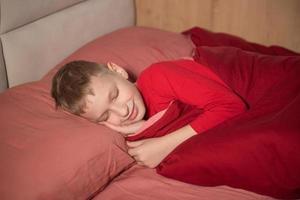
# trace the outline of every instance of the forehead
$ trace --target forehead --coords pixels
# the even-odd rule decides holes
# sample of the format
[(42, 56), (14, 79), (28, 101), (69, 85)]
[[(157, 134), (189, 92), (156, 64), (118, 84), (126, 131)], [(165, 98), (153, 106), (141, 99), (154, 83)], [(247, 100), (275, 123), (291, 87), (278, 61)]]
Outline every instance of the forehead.
[(114, 77), (110, 75), (106, 74), (99, 74), (96, 76), (92, 76), (90, 80), (90, 84), (89, 85), (90, 87), (95, 93), (100, 91), (101, 92), (102, 92), (108, 89), (114, 85), (115, 83)]
[(104, 112), (107, 108), (108, 104), (107, 100), (109, 96), (111, 91), (113, 90), (115, 86), (115, 82), (114, 78), (110, 77), (108, 77), (105, 75), (100, 75), (96, 76), (92, 76), (91, 78), (90, 85), (89, 85), (92, 90), (93, 94), (89, 94), (85, 97), (86, 105), (84, 110), (85, 112), (82, 116), (88, 119), (92, 120), (98, 118), (100, 114)]

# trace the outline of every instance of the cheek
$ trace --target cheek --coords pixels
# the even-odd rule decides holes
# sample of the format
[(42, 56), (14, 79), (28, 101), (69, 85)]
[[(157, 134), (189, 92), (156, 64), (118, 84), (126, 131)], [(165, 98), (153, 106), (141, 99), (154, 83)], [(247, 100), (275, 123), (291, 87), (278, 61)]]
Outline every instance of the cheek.
[(140, 94), (139, 94), (135, 96), (135, 101), (137, 102), (135, 102), (138, 109), (138, 115), (136, 121), (142, 120), (144, 117), (146, 109), (145, 106), (143, 99)]
[(141, 102), (139, 102), (138, 108), (139, 112), (137, 118), (138, 116), (137, 120), (142, 120), (144, 118), (146, 109), (144, 104), (141, 100)]

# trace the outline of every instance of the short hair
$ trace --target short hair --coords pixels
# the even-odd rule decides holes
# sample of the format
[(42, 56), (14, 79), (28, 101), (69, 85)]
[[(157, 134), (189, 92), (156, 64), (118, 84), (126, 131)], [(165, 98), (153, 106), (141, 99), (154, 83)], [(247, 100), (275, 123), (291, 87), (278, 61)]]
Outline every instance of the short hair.
[(89, 94), (95, 95), (90, 87), (91, 77), (107, 73), (108, 71), (106, 65), (82, 60), (77, 61), (73, 61), (66, 64), (57, 71), (52, 80), (51, 94), (55, 101), (56, 109), (61, 108), (70, 112), (77, 115), (83, 114), (86, 103), (85, 97)]

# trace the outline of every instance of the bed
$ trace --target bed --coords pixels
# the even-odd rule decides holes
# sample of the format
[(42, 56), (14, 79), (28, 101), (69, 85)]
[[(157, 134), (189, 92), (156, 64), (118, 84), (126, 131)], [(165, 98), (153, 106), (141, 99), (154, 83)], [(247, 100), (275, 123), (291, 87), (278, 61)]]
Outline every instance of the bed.
[[(1, 1), (1, 38), (2, 50), (0, 66), (1, 77), (0, 112), (0, 198), (17, 200), (50, 199), (103, 199), (107, 200), (122, 199), (130, 200), (179, 199), (191, 200), (202, 199), (267, 199), (282, 198), (293, 199), (300, 198), (300, 165), (299, 138), (300, 128), (298, 123), (300, 118), (299, 105), (300, 84), (298, 79), (300, 62), (299, 54), (278, 46), (267, 47), (246, 41), (231, 35), (213, 33), (198, 27), (188, 30), (182, 34), (144, 27), (136, 27), (134, 1), (130, 0), (90, 0), (38, 1), (32, 0), (14, 1)], [(220, 125), (194, 140), (187, 140), (166, 158), (158, 169), (151, 169), (136, 165), (133, 159), (128, 155), (124, 137), (113, 131), (84, 119), (56, 109), (50, 94), (51, 80), (56, 71), (64, 64), (70, 61), (83, 59), (101, 63), (111, 61), (123, 66), (136, 77), (148, 66), (155, 62), (188, 58), (207, 66), (216, 73), (242, 97), (248, 105), (249, 111), (245, 114)], [(202, 158), (195, 161), (197, 169), (199, 175), (185, 180), (186, 174), (176, 173), (190, 167), (186, 153)], [(150, 137), (150, 128), (161, 128), (154, 125), (131, 140)], [(164, 115), (161, 121), (174, 117), (174, 115)], [(172, 119), (168, 126), (172, 126), (177, 122)], [(271, 78), (262, 78), (272, 73)], [(193, 153), (195, 148), (199, 149), (198, 153)]]

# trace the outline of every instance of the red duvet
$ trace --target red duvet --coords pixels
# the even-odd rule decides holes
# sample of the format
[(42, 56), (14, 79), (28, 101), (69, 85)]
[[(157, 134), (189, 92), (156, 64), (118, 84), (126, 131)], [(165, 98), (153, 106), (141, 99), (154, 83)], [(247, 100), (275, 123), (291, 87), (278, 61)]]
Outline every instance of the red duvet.
[[(247, 190), (277, 198), (300, 198), (300, 78), (300, 56), (295, 55), (291, 56), (269, 55), (253, 52), (245, 51), (240, 48), (232, 47), (207, 47), (196, 44), (194, 60), (208, 67), (221, 77), (223, 81), (245, 100), (249, 107), (248, 111), (186, 141), (180, 145), (167, 157), (161, 163), (157, 168), (158, 173), (167, 177), (202, 186), (209, 186), (226, 185)], [(198, 113), (192, 110), (188, 111), (186, 105), (179, 102), (174, 102), (160, 119), (151, 126), (139, 134), (127, 139), (134, 140), (164, 135), (191, 121)]]

